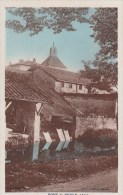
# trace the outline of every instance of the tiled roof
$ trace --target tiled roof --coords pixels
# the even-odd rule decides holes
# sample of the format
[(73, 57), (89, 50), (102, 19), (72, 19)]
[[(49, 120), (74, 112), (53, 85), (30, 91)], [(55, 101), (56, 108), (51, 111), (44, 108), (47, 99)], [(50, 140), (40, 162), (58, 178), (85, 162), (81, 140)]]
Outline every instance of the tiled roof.
[(55, 91), (48, 83), (44, 83), (41, 78), (36, 77), (35, 79), (35, 83), (37, 87), (38, 86), (43, 90), (44, 90), (47, 95), (51, 97), (54, 103), (55, 104), (45, 104), (42, 109), (42, 112), (46, 115), (50, 115), (59, 116), (57, 115), (62, 116), (60, 115), (67, 116), (71, 116), (75, 114), (75, 110), (73, 109), (72, 108), (69, 104), (70, 103), (66, 101), (61, 95), (56, 92)]
[(66, 68), (66, 67), (57, 56), (49, 56), (41, 65), (55, 67), (62, 68)]
[(26, 72), (26, 73), (19, 72), (15, 72), (7, 70), (6, 69), (5, 76), (5, 97), (6, 99), (17, 100), (22, 100), (32, 102), (45, 102), (49, 103), (53, 102), (48, 95), (46, 95), (44, 91), (40, 88), (40, 89), (35, 85), (31, 79), (30, 74)]
[(50, 67), (65, 68), (66, 68), (66, 67), (57, 56), (57, 50), (55, 46), (54, 47), (54, 42), (53, 45), (50, 49), (50, 53), (48, 58), (40, 65), (42, 65)]
[(86, 78), (81, 78), (79, 75), (79, 73), (72, 72), (72, 71), (63, 70), (55, 68), (48, 67), (42, 66), (40, 66), (40, 69), (42, 69), (56, 80), (61, 81), (73, 83), (75, 83), (87, 85), (91, 83), (91, 80)]

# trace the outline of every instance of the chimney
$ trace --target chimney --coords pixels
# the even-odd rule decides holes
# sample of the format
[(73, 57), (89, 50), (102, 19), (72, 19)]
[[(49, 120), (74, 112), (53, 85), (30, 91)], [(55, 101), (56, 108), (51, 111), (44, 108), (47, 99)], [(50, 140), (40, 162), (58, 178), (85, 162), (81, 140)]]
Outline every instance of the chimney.
[(36, 58), (33, 59), (33, 64), (36, 64)]

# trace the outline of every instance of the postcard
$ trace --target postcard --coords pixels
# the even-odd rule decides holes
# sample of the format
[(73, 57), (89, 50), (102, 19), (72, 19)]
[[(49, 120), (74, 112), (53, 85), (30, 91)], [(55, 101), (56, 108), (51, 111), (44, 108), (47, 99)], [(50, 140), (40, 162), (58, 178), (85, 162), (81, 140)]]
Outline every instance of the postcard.
[(0, 155), (0, 172), (1, 176), (0, 183), (0, 190), (2, 195), (7, 193), (16, 194), (37, 193), (51, 195), (79, 195), (102, 194), (116, 194), (121, 195), (123, 192), (122, 181), (123, 173), (122, 140), (123, 136), (122, 127), (122, 105), (123, 98), (122, 87), (123, 83), (122, 74), (123, 69), (121, 57), (122, 59), (123, 40), (122, 35), (123, 23), (123, 2), (110, 0), (105, 1), (89, 0), (83, 0), (79, 1), (71, 0), (60, 1), (56, 0), (51, 1), (37, 0), (0, 0), (0, 7), (0, 81), (0, 125), (1, 129), (0, 136)]

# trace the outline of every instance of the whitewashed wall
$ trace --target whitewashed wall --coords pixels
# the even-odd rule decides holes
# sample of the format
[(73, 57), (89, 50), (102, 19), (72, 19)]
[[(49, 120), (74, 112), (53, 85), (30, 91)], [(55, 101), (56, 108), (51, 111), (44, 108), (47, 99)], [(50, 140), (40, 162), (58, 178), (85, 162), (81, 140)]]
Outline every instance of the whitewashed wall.
[(70, 83), (64, 83), (64, 87), (62, 87), (62, 82), (58, 81), (55, 81), (55, 89), (58, 93), (62, 93), (60, 92), (65, 93), (83, 93), (87, 94), (88, 92), (88, 91), (87, 87), (83, 85), (81, 90), (80, 88), (79, 90), (79, 85), (75, 84), (72, 84), (72, 87), (70, 87)]

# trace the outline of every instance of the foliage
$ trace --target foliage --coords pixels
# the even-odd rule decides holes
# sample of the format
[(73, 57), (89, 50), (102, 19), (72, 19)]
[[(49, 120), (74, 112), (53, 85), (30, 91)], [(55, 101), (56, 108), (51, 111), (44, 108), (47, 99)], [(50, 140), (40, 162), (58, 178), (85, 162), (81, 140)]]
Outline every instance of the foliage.
[(96, 57), (93, 63), (94, 66), (98, 68), (99, 74), (100, 75), (104, 75), (105, 80), (108, 84), (117, 85), (117, 74), (118, 70), (117, 65), (117, 53), (118, 41), (117, 43), (118, 35), (117, 37), (118, 26), (117, 17), (118, 19), (117, 12), (117, 8), (97, 8), (91, 19), (92, 26), (90, 27), (93, 29), (93, 33), (92, 37), (94, 37), (95, 41), (96, 42), (100, 45), (100, 49), (98, 53), (97, 52)]
[[(73, 26), (73, 22), (76, 21), (80, 23), (88, 23), (92, 29), (94, 33), (90, 36), (99, 44), (100, 48), (99, 52), (97, 53), (93, 62), (82, 62), (85, 66), (85, 72), (81, 71), (82, 76), (84, 75), (89, 78), (91, 78), (95, 81), (99, 82), (102, 75), (104, 76), (105, 82), (107, 84), (106, 88), (109, 88), (110, 84), (117, 86), (117, 74), (118, 70), (117, 57), (117, 46), (118, 48), (117, 38), (118, 24), (117, 19), (118, 17), (117, 8), (98, 8), (94, 9), (93, 13), (90, 14), (90, 8), (69, 8), (61, 7), (59, 8), (7, 8), (8, 12), (12, 14), (13, 16), (11, 19), (6, 21), (6, 27), (10, 28), (19, 33), (29, 31), (31, 36), (37, 34), (45, 29), (45, 28), (52, 29), (54, 33), (59, 33), (65, 30), (69, 31), (73, 31), (77, 30)], [(89, 68), (91, 63), (95, 67), (97, 67), (93, 69)]]
[[(17, 19), (7, 20), (6, 23), (6, 27), (7, 27), (14, 30), (14, 31), (19, 33), (27, 31), (30, 31), (30, 34), (33, 35), (37, 34), (43, 30), (45, 28), (52, 29), (54, 33), (59, 33), (63, 30), (71, 31), (75, 31), (76, 29), (73, 27), (72, 22), (75, 21), (82, 23), (89, 22), (89, 21), (86, 16), (88, 12), (88, 8), (38, 8), (40, 9), (32, 8), (7, 8), (8, 12), (12, 14), (14, 17), (15, 15)], [(18, 19), (21, 18), (21, 20)]]
[(96, 131), (93, 129), (88, 129), (83, 135), (79, 136), (78, 140), (84, 144), (85, 146), (90, 147), (94, 147), (96, 146), (104, 148), (116, 147), (117, 149), (118, 135), (117, 131), (109, 129), (101, 129), (97, 131)]
[(101, 48), (99, 54), (103, 60), (104, 61), (108, 60), (112, 58), (116, 58), (117, 56), (117, 32), (118, 28), (117, 17), (117, 8), (98, 8), (92, 17), (91, 21), (92, 23), (92, 24), (91, 28), (93, 29), (93, 33), (92, 37), (94, 37), (96, 42), (98, 42)]

